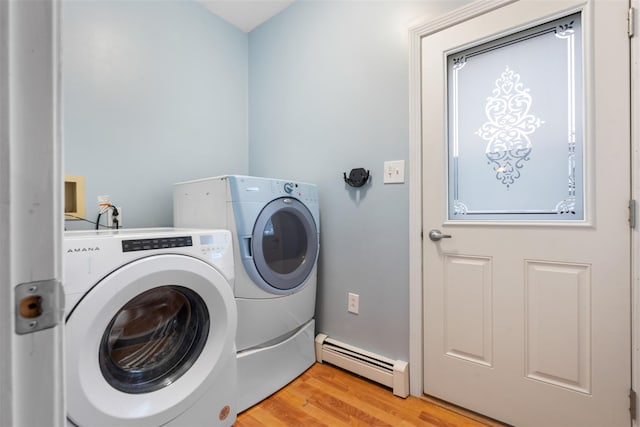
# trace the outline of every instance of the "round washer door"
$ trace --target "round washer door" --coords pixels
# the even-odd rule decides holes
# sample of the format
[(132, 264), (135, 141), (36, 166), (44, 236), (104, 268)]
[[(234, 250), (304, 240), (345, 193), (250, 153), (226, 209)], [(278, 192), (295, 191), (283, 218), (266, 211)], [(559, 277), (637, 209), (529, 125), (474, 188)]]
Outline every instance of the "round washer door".
[(314, 268), (319, 249), (317, 227), (312, 215), (307, 207), (297, 199), (284, 197), (273, 200), (265, 206), (256, 219), (252, 239), (252, 246), (253, 262), (259, 278), (253, 277), (256, 282), (267, 291), (278, 294), (292, 293), (303, 286)]
[[(227, 280), (212, 266), (198, 259), (182, 255), (156, 255), (134, 261), (109, 274), (92, 288), (71, 312), (66, 323), (66, 362), (68, 418), (77, 425), (162, 425), (184, 412), (210, 388), (229, 358), (235, 358), (234, 342), (237, 324), (237, 316), (233, 294)], [(221, 408), (212, 408), (215, 414)]]

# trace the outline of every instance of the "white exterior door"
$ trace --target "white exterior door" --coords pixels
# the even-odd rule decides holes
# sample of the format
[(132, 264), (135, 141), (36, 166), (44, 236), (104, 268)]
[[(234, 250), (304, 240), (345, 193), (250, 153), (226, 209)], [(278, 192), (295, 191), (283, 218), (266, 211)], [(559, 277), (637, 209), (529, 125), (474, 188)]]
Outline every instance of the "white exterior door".
[[(631, 375), (630, 318), (630, 231), (628, 219), (630, 192), (630, 133), (629, 40), (627, 32), (628, 0), (547, 1), (520, 0), (422, 38), (423, 226), (424, 392), (517, 426), (628, 426)], [(431, 236), (429, 231), (436, 230), (446, 237)]]

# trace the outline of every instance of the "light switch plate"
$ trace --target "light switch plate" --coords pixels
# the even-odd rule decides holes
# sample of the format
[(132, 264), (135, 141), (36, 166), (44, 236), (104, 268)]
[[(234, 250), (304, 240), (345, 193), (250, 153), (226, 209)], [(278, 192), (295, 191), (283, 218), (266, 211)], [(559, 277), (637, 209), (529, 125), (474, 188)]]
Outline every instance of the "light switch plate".
[(348, 295), (348, 304), (347, 311), (354, 314), (359, 314), (359, 294), (357, 294), (349, 292)]
[(384, 161), (384, 184), (395, 183), (405, 183), (405, 160), (395, 160), (393, 161)]

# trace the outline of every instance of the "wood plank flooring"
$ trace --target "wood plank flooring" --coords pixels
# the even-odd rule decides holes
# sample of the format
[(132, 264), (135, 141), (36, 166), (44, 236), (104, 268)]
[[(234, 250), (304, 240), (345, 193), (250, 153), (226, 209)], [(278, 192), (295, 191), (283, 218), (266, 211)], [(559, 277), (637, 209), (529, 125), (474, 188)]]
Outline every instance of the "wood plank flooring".
[(500, 424), (453, 407), (445, 407), (437, 402), (415, 397), (401, 398), (393, 395), (390, 389), (327, 364), (316, 363), (291, 383), (268, 398), (238, 415), (235, 427), (255, 427), (262, 426), (277, 427), (298, 426), (302, 427), (325, 426), (335, 427), (346, 426), (408, 426), (457, 427), (502, 426)]

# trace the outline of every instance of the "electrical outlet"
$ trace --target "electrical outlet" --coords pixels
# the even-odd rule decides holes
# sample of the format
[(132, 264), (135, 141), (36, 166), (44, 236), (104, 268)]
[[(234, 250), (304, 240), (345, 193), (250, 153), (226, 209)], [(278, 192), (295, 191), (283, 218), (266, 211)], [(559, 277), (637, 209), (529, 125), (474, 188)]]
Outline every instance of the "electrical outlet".
[[(115, 227), (114, 215), (113, 214), (113, 209), (109, 208), (107, 211), (107, 226), (110, 227)], [(119, 206), (115, 208), (118, 210), (118, 214), (117, 218), (118, 222), (118, 228), (122, 228), (123, 224), (122, 218), (122, 207)]]
[(348, 312), (355, 314), (359, 314), (359, 295), (354, 293), (348, 293)]

